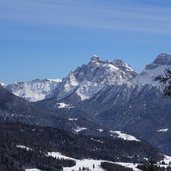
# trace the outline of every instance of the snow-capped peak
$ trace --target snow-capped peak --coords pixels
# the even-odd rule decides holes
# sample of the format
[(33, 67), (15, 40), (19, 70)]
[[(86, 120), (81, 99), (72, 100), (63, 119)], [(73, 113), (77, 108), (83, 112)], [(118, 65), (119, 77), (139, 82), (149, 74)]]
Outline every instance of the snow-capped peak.
[(129, 64), (125, 63), (123, 60), (119, 59), (115, 59), (113, 62), (113, 63), (115, 66), (124, 70), (130, 71), (134, 71)]
[(145, 69), (141, 72), (139, 76), (136, 77), (138, 78), (135, 78), (134, 82), (137, 84), (143, 84), (141, 85), (149, 84), (153, 86), (160, 86), (160, 84), (159, 83), (155, 81), (155, 78), (160, 75), (163, 75), (166, 69), (171, 69), (171, 55), (170, 55), (166, 53), (162, 53), (158, 55), (154, 61), (150, 64), (146, 65)]
[(100, 61), (100, 57), (96, 55), (93, 55), (91, 59), (91, 62), (99, 62)]
[(103, 88), (108, 85), (116, 85), (129, 84), (131, 79), (133, 79), (137, 74), (129, 65), (120, 60), (117, 60), (114, 62), (109, 61), (100, 59), (97, 55), (95, 55), (91, 58), (90, 62), (86, 65), (83, 65), (72, 72), (64, 79), (63, 80), (61, 84), (51, 95), (52, 96), (57, 98), (57, 100), (67, 97), (67, 96), (72, 94), (80, 98), (80, 100), (83, 100), (91, 98), (93, 96)]
[(26, 100), (31, 101), (29, 102), (34, 102), (42, 100), (46, 98), (52, 91), (58, 87), (61, 81), (60, 79), (45, 79), (41, 80), (39, 79), (35, 79), (35, 80), (27, 82), (16, 82), (13, 84), (11, 84), (6, 86), (6, 89), (10, 91), (14, 94), (25, 99)]
[(0, 84), (2, 87), (6, 87), (8, 85), (5, 83), (1, 82)]

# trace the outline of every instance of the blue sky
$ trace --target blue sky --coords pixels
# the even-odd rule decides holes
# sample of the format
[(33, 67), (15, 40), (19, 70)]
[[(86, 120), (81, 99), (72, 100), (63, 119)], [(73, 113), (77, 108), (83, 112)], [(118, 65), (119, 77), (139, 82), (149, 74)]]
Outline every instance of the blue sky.
[(103, 59), (107, 59), (112, 60), (116, 58), (120, 58), (132, 65), (133, 68), (140, 72), (146, 64), (150, 63), (159, 53), (164, 52), (171, 53), (171, 0), (0, 0), (0, 71), (1, 75), (0, 80), (2, 82), (10, 83), (15, 81), (28, 80), (39, 78), (63, 78), (72, 70), (74, 70), (77, 66), (88, 62), (93, 54), (97, 54)]

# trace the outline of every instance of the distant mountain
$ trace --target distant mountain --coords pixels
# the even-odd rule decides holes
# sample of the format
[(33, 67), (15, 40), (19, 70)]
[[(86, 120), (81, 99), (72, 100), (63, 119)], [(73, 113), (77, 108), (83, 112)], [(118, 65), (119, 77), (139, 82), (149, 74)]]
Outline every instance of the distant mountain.
[[(155, 77), (162, 74), (166, 68), (171, 68), (171, 56), (167, 54), (160, 54), (154, 61), (153, 63), (146, 66), (143, 72), (139, 75), (125, 63), (119, 60), (115, 60), (114, 62), (102, 61), (97, 57), (92, 58), (88, 65), (84, 65), (77, 69), (64, 79), (60, 86), (53, 92), (51, 98), (42, 101), (37, 104), (44, 108), (49, 109), (62, 115), (63, 116), (80, 118), (84, 117), (88, 120), (94, 121), (95, 123), (103, 125), (112, 130), (121, 130), (136, 136), (136, 137), (144, 139), (169, 154), (171, 154), (171, 144), (170, 146), (171, 136), (170, 132), (171, 130), (171, 99), (164, 97), (158, 83), (153, 81)], [(159, 130), (168, 130), (164, 132), (160, 132)], [(87, 84), (87, 80), (89, 80), (89, 84)]]
[[(76, 133), (87, 135), (92, 135), (99, 136), (110, 137), (110, 132), (104, 129), (103, 126), (100, 126), (91, 121), (89, 121), (84, 117), (80, 118), (76, 118), (72, 116), (69, 116), (56, 113), (47, 109), (43, 109), (42, 107), (38, 107), (35, 103), (31, 103), (21, 98), (16, 96), (4, 88), (4, 87), (0, 86), (0, 122), (20, 122), (33, 125), (48, 126), (63, 129), (71, 132)], [(98, 129), (103, 129), (103, 132), (99, 132)]]
[(37, 79), (32, 81), (26, 82), (17, 82), (13, 84), (7, 85), (5, 86), (7, 90), (8, 90), (17, 96), (21, 97), (28, 101), (33, 102), (45, 99), (52, 91), (58, 87), (61, 81), (60, 79), (45, 79), (43, 80)]
[(21, 98), (14, 95), (5, 89), (4, 87), (0, 86), (0, 120), (3, 121), (19, 121), (30, 124), (43, 125), (61, 127), (61, 128), (66, 125), (67, 126), (65, 119), (60, 117), (55, 113), (51, 112), (47, 110), (43, 110), (36, 106), (36, 105), (29, 102)]
[(138, 74), (126, 63), (125, 63), (121, 60), (114, 60), (113, 62), (101, 60), (98, 56), (93, 56), (90, 61), (87, 65), (83, 65), (72, 72), (65, 78), (63, 80), (59, 86), (53, 91), (52, 92), (47, 101), (49, 106), (53, 107), (54, 108), (58, 108), (57, 101), (69, 97), (71, 103), (75, 102), (75, 103), (89, 99), (95, 95), (97, 93), (106, 87), (110, 85), (122, 85), (124, 84), (131, 85), (131, 80), (137, 76)]
[(81, 110), (76, 108), (74, 105), (81, 102), (92, 98), (98, 93), (107, 87), (114, 85), (121, 86), (125, 84), (131, 86), (132, 81), (138, 74), (126, 63), (119, 59), (116, 59), (112, 62), (107, 60), (105, 61), (101, 60), (98, 56), (93, 56), (90, 61), (87, 65), (83, 65), (72, 72), (65, 78), (63, 79), (61, 83), (49, 96), (50, 97), (37, 103), (43, 108), (47, 108), (67, 117), (71, 117), (82, 118), (82, 117), (90, 119), (91, 115), (85, 109), (85, 112)]
[(98, 56), (93, 56), (90, 61), (87, 65), (83, 65), (72, 72), (65, 78), (62, 80), (56, 79), (58, 80), (49, 79), (39, 80), (39, 79), (27, 82), (17, 82), (13, 84), (7, 85), (4, 87), (8, 90), (17, 96), (21, 97), (28, 101), (33, 102), (39, 101), (48, 98), (56, 98), (57, 101), (71, 95), (76, 99), (80, 101), (88, 99), (92, 97), (103, 88), (108, 85), (114, 85), (131, 84), (131, 80), (138, 75), (128, 64), (119, 59), (115, 59), (113, 62), (109, 61), (102, 61)]
[(166, 53), (162, 53), (157, 56), (157, 57), (152, 63), (147, 65), (143, 71), (138, 75), (134, 82), (137, 84), (143, 84), (141, 85), (149, 84), (155, 86), (159, 86), (158, 82), (154, 81), (155, 78), (160, 75), (163, 74), (166, 69), (171, 69), (171, 55), (170, 55)]
[[(23, 145), (35, 149), (41, 149), (45, 152), (52, 150), (57, 151), (76, 158), (88, 157), (115, 161), (130, 162), (138, 161), (139, 162), (144, 162), (145, 158), (159, 160), (163, 158), (160, 151), (171, 155), (171, 99), (164, 97), (158, 83), (154, 82), (154, 78), (159, 75), (163, 74), (165, 69), (171, 68), (171, 55), (165, 54), (160, 54), (151, 64), (147, 65), (142, 73), (138, 74), (126, 63), (119, 59), (112, 61), (102, 61), (98, 56), (93, 56), (88, 64), (79, 67), (62, 80), (35, 80), (28, 82), (20, 82), (9, 85), (0, 84), (0, 125), (1, 129), (0, 133), (4, 136), (10, 135), (11, 140), (14, 144), (19, 142)], [(14, 155), (11, 152), (8, 154), (10, 158)], [(0, 144), (0, 151), (2, 146)], [(7, 133), (3, 130), (7, 130)]]
[[(93, 56), (87, 65), (83, 65), (71, 73), (59, 83), (55, 85), (54, 89), (46, 92), (42, 98), (43, 100), (36, 103), (39, 109), (48, 111), (45, 116), (49, 115), (49, 110), (53, 113), (57, 113), (58, 117), (68, 120), (66, 125), (69, 125), (69, 129), (73, 131), (85, 134), (98, 135), (98, 130), (105, 129), (106, 126), (106, 130), (123, 131), (136, 137), (147, 141), (169, 154), (171, 154), (171, 146), (169, 142), (171, 141), (171, 113), (170, 115), (171, 107), (171, 100), (163, 96), (161, 89), (158, 83), (154, 82), (154, 78), (159, 75), (163, 74), (165, 69), (171, 68), (171, 55), (163, 53), (158, 55), (156, 59), (150, 64), (146, 66), (142, 73), (138, 74), (127, 64), (121, 60), (107, 61), (102, 61), (98, 56)], [(40, 87), (37, 86), (32, 93), (37, 92), (44, 92), (44, 86)], [(17, 93), (24, 89), (18, 85)], [(35, 97), (31, 94), (30, 98), (33, 102)], [(51, 124), (54, 126), (53, 122), (57, 120), (55, 119)], [(42, 117), (40, 114), (37, 118)], [(166, 131), (158, 131), (160, 130), (168, 130)], [(106, 136), (106, 133), (102, 135)]]
[[(45, 150), (58, 150), (62, 152), (78, 158), (83, 157), (101, 158), (113, 160), (123, 161), (131, 161), (135, 158), (136, 161), (142, 160), (146, 158), (150, 159), (152, 156), (156, 160), (162, 159), (158, 149), (153, 148), (152, 146), (139, 140), (132, 136), (119, 131), (111, 131), (103, 128), (103, 126), (100, 126), (85, 119), (61, 117), (56, 113), (47, 110), (43, 110), (34, 104), (12, 94), (0, 85), (0, 122), (1, 132), (2, 136), (7, 136), (7, 132), (10, 137), (9, 141), (13, 142), (13, 144), (18, 143), (18, 145), (24, 145), (28, 146), (32, 148), (42, 148)], [(18, 122), (27, 123), (33, 126), (26, 126)], [(112, 146), (113, 151), (112, 153), (108, 153)], [(96, 149), (101, 148), (100, 152), (97, 150), (93, 151), (92, 149)], [(134, 156), (131, 160), (130, 160), (130, 156)], [(117, 160), (116, 156), (120, 157)], [(59, 130), (54, 128), (61, 128)], [(11, 155), (12, 151), (8, 154)], [(112, 155), (114, 151), (115, 155)], [(6, 133), (3, 129), (7, 131)]]

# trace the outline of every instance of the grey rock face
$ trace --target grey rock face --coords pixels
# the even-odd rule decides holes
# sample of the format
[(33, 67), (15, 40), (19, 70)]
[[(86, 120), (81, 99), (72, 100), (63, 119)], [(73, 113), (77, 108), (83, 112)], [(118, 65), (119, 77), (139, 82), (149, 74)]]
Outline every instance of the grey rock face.
[(170, 55), (166, 53), (161, 53), (161, 54), (157, 56), (157, 57), (154, 61), (153, 63), (155, 64), (162, 65), (171, 65), (171, 55)]

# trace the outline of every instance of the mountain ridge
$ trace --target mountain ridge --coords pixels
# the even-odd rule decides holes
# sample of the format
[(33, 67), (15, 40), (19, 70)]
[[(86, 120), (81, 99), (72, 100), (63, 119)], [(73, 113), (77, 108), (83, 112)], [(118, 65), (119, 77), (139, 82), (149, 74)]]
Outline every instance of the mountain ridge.
[[(76, 131), (81, 130), (81, 133), (88, 132), (92, 134), (97, 134), (97, 129), (103, 129), (104, 126), (106, 130), (122, 131), (149, 142), (153, 145), (159, 148), (164, 152), (171, 155), (171, 147), (170, 143), (171, 139), (170, 131), (171, 129), (170, 125), (171, 121), (170, 109), (171, 103), (170, 99), (164, 97), (160, 87), (153, 84), (153, 77), (157, 76), (156, 73), (161, 75), (165, 68), (171, 67), (171, 56), (167, 54), (160, 54), (153, 62), (145, 67), (146, 74), (149, 82), (144, 82), (143, 72), (138, 75), (129, 65), (120, 60), (108, 61), (102, 61), (98, 56), (93, 56), (87, 65), (83, 65), (72, 72), (60, 82), (58, 86), (44, 99), (33, 104), (44, 110), (47, 110), (56, 113), (61, 118), (65, 117), (70, 121), (69, 126), (72, 131), (73, 127), (71, 123), (75, 126), (74, 130)], [(93, 128), (93, 124), (97, 125), (96, 130), (90, 130)], [(159, 130), (168, 130), (164, 132), (158, 131)], [(65, 126), (63, 121), (61, 126)], [(47, 115), (45, 118), (49, 116), (47, 111)], [(155, 72), (157, 68), (158, 72)], [(40, 114), (38, 117), (42, 117)]]
[(58, 86), (61, 81), (60, 79), (36, 79), (31, 81), (25, 82), (16, 82), (12, 84), (6, 85), (4, 86), (7, 90), (11, 92), (17, 96), (21, 97), (28, 101), (33, 102), (39, 101), (45, 99), (51, 92), (52, 91)]
[[(47, 100), (44, 100), (37, 104), (44, 108), (46, 108), (65, 116), (80, 118), (84, 116), (87, 119), (104, 126), (108, 129), (118, 130), (123, 131), (130, 134), (143, 139), (149, 142), (168, 154), (171, 154), (171, 146), (169, 142), (171, 138), (170, 132), (171, 128), (169, 123), (171, 123), (171, 117), (170, 112), (171, 101), (162, 94), (162, 90), (158, 84), (152, 84), (156, 74), (156, 67), (159, 71), (157, 73), (161, 75), (164, 70), (166, 68), (171, 67), (170, 62), (171, 56), (167, 54), (160, 54), (153, 62), (146, 67), (147, 71), (147, 75), (149, 74), (148, 80), (149, 82), (144, 82), (141, 74), (133, 78), (130, 85), (129, 82), (125, 82), (122, 84), (106, 85), (99, 90), (95, 92), (92, 97), (81, 100), (78, 97), (75, 92), (78, 90), (78, 84), (71, 94), (69, 94), (61, 99), (54, 97)], [(61, 103), (68, 104), (63, 108), (59, 108), (55, 103)], [(93, 62), (96, 66), (99, 65), (99, 58), (94, 58)], [(162, 129), (167, 129), (167, 132), (157, 132)], [(68, 105), (75, 106), (71, 109), (67, 107)], [(153, 78), (149, 73), (154, 73)], [(142, 81), (142, 83), (137, 81), (137, 78)], [(80, 68), (75, 71), (80, 71)], [(163, 70), (159, 70), (162, 68)]]

